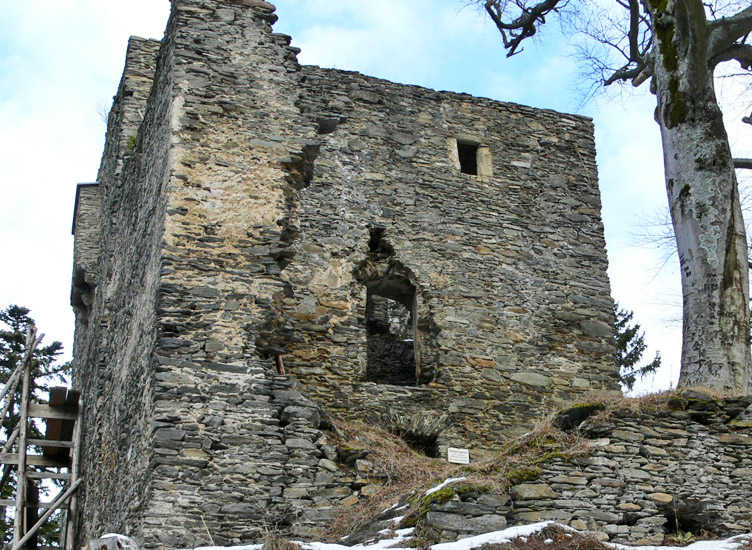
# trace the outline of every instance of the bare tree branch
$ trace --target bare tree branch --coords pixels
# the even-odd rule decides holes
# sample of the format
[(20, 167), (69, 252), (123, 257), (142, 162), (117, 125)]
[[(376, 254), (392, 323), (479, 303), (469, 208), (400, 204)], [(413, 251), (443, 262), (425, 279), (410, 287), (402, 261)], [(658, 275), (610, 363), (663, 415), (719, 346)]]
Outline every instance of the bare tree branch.
[(640, 8), (638, 0), (629, 0), (629, 18), (630, 22), (629, 35), (629, 59), (636, 62), (641, 60), (641, 56), (638, 45), (639, 32), (640, 28)]
[(752, 6), (749, 7), (730, 17), (725, 17), (708, 23), (709, 37), (708, 58), (713, 59), (731, 47), (740, 39), (748, 35), (752, 32)]
[(752, 68), (752, 45), (748, 44), (734, 44), (720, 53), (710, 60), (711, 66), (715, 66), (720, 63), (735, 60), (740, 63), (741, 67), (748, 70)]
[(555, 10), (563, 0), (543, 0), (529, 8), (520, 5), (522, 12), (519, 17), (509, 23), (503, 22), (504, 6), (500, 0), (486, 0), (485, 9), (496, 25), (502, 36), (505, 49), (508, 50), (507, 57), (514, 55), (524, 39), (528, 38), (536, 34), (538, 25), (545, 23), (545, 18), (548, 13)]
[(629, 64), (617, 70), (602, 83), (606, 86), (618, 81), (623, 81), (636, 79), (647, 68), (642, 64), (635, 66)]
[(752, 170), (752, 158), (734, 158), (733, 161), (735, 169), (748, 169)]

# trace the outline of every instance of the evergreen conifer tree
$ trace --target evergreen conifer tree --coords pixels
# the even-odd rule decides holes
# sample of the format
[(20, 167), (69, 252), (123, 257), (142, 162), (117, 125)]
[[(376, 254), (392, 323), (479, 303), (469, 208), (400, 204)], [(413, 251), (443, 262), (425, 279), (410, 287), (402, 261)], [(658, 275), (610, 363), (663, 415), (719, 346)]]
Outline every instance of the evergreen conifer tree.
[(633, 312), (621, 309), (617, 303), (613, 308), (616, 315), (615, 330), (615, 337), (617, 349), (617, 363), (619, 367), (620, 381), (624, 389), (632, 391), (637, 380), (657, 371), (661, 364), (660, 354), (658, 352), (650, 363), (640, 365), (647, 346), (644, 340), (644, 333), (640, 332), (640, 325), (636, 323), (632, 326)]
[[(18, 365), (23, 361), (26, 350), (26, 340), (27, 328), (35, 323), (29, 315), (30, 309), (15, 305), (11, 305), (0, 312), (0, 388), (5, 385)], [(66, 376), (70, 371), (70, 363), (57, 363), (64, 346), (59, 342), (54, 340), (51, 344), (35, 349), (32, 359), (30, 377), (30, 393), (36, 400), (44, 400), (51, 383), (64, 382)], [(2, 434), (0, 445), (4, 445), (19, 424), (22, 384), (18, 384), (13, 395), (5, 398), (13, 401), (6, 417), (2, 419)], [(60, 515), (55, 513), (39, 532), (38, 539), (39, 543), (45, 545), (57, 545), (60, 529)], [(0, 471), (1, 484), (0, 499), (12, 499), (16, 490), (16, 480), (14, 466), (4, 465)], [(7, 544), (12, 541), (13, 531), (13, 518), (8, 516), (4, 507), (0, 507), (0, 542)], [(29, 437), (34, 438), (43, 438), (36, 423), (31, 422), (29, 426)], [(43, 495), (47, 488), (41, 487), (40, 491)]]

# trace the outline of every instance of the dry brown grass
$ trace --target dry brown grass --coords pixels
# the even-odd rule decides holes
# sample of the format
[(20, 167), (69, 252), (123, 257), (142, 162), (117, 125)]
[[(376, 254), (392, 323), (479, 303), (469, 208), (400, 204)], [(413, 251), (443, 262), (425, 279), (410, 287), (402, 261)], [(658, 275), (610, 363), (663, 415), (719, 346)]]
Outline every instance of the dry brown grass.
[(615, 411), (628, 411), (637, 415), (647, 412), (670, 409), (672, 400), (681, 400), (681, 394), (686, 391), (702, 393), (713, 399), (720, 401), (739, 396), (731, 393), (724, 393), (701, 387), (685, 387), (638, 397), (614, 396), (594, 397), (592, 401), (603, 405), (604, 409), (596, 412), (591, 416), (590, 423), (607, 422)]
[(513, 440), (499, 450), (494, 457), (463, 467), (469, 482), (483, 485), (494, 491), (506, 491), (510, 485), (535, 479), (540, 471), (540, 464), (558, 459), (567, 461), (574, 458), (589, 455), (592, 449), (590, 442), (575, 432), (564, 432), (555, 427), (553, 420), (554, 414), (541, 421), (527, 434)]
[(292, 542), (285, 538), (280, 536), (279, 534), (271, 530), (267, 530), (263, 542), (263, 550), (301, 550), (301, 546), (299, 544)]
[(401, 439), (388, 431), (361, 423), (338, 424), (339, 432), (344, 435), (339, 445), (355, 448), (367, 448), (369, 453), (366, 459), (373, 464), (373, 471), (361, 476), (383, 480), (383, 485), (377, 493), (359, 504), (350, 508), (343, 509), (330, 530), (329, 540), (336, 540), (355, 531), (380, 513), (411, 493), (417, 496), (410, 500), (408, 508), (400, 513), (406, 516), (419, 514), (423, 501), (418, 495), (448, 478), (465, 477), (460, 485), (477, 487), (484, 491), (503, 492), (511, 485), (534, 480), (540, 472), (539, 466), (544, 462), (557, 459), (567, 460), (589, 454), (590, 447), (587, 441), (574, 433), (566, 433), (559, 430), (552, 424), (553, 415), (541, 422), (525, 436), (513, 440), (489, 458), (467, 465), (452, 465), (441, 459), (427, 457), (413, 450)]
[(567, 530), (559, 526), (549, 526), (539, 532), (526, 537), (519, 537), (502, 544), (490, 544), (480, 547), (484, 550), (613, 550), (593, 537), (576, 532)]
[(622, 411), (626, 410), (635, 414), (639, 414), (645, 411), (663, 409), (668, 408), (669, 402), (676, 392), (674, 391), (667, 391), (638, 397), (614, 396), (603, 397), (593, 401), (604, 406), (602, 410), (594, 412), (589, 421), (592, 423), (607, 422), (615, 411)]
[(363, 473), (362, 477), (372, 477), (383, 482), (380, 490), (365, 501), (356, 506), (342, 510), (332, 526), (328, 539), (333, 541), (353, 532), (414, 489), (425, 487), (451, 476), (458, 468), (440, 459), (430, 458), (415, 451), (397, 436), (382, 429), (359, 422), (339, 424), (340, 432), (344, 434), (344, 438), (340, 443), (349, 447), (369, 449), (369, 453), (366, 459), (373, 464), (373, 472)]

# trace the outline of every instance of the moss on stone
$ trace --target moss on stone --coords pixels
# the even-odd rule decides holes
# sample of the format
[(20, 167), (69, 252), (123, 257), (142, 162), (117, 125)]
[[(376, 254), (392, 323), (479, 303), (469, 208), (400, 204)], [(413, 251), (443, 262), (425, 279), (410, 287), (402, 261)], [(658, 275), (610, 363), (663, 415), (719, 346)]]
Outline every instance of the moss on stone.
[(456, 495), (457, 491), (455, 487), (449, 485), (431, 493), (425, 496), (422, 502), (422, 506), (427, 507), (435, 503), (442, 503), (446, 502)]
[(539, 467), (530, 467), (528, 468), (522, 468), (509, 471), (506, 475), (508, 481), (511, 485), (515, 485), (529, 481), (532, 481), (536, 479), (541, 475), (542, 471)]
[(411, 514), (403, 518), (399, 526), (400, 529), (411, 528), (415, 527), (420, 519), (426, 516), (421, 516), (417, 514)]
[(409, 498), (408, 501), (413, 506), (420, 502), (418, 509), (413, 512), (408, 514), (400, 523), (400, 528), (405, 528), (416, 527), (425, 517), (433, 505), (447, 502), (456, 496), (460, 496), (464, 494), (473, 492), (478, 493), (485, 493), (493, 490), (490, 486), (471, 484), (463, 485), (449, 485), (422, 497), (420, 500), (421, 493), (417, 493)]
[(562, 452), (555, 451), (551, 452), (545, 454), (539, 458), (535, 459), (533, 463), (537, 465), (541, 464), (558, 459), (562, 460), (564, 462), (569, 462), (570, 460), (568, 456)]

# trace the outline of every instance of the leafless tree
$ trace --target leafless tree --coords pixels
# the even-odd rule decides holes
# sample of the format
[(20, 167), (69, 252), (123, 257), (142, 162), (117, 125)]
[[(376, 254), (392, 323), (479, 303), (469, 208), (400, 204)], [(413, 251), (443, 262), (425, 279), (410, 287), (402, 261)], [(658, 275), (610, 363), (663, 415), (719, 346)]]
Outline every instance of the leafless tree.
[[(748, 252), (735, 169), (752, 168), (752, 159), (733, 159), (714, 85), (714, 72), (721, 64), (736, 63), (740, 75), (752, 77), (752, 5), (746, 0), (472, 0), (483, 6), (500, 32), (508, 57), (522, 52), (523, 46), (551, 18), (564, 19), (586, 38), (583, 50), (592, 70), (604, 86), (630, 81), (636, 87), (648, 81), (657, 101), (655, 115), (662, 137), (666, 186), (682, 276), (683, 312), (683, 341), (680, 386), (707, 386), (721, 391), (752, 392), (752, 377), (750, 373)], [(752, 114), (743, 120), (752, 124)]]

